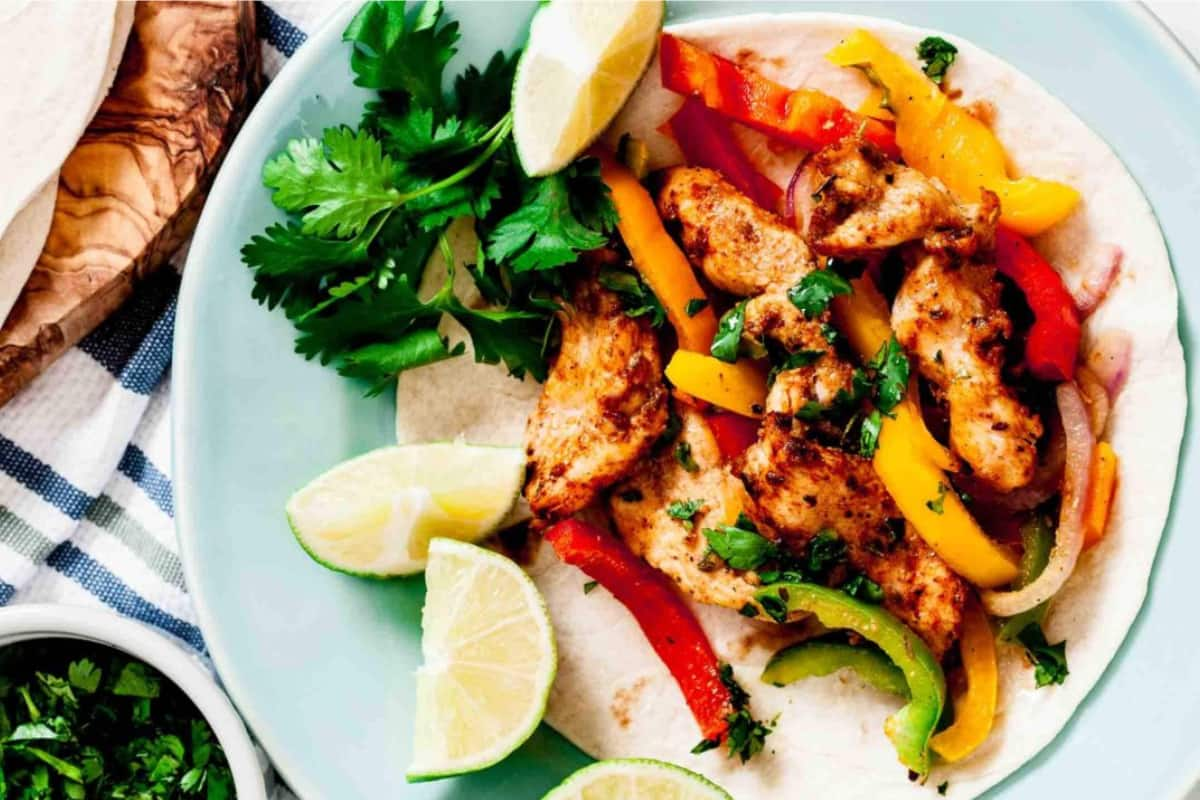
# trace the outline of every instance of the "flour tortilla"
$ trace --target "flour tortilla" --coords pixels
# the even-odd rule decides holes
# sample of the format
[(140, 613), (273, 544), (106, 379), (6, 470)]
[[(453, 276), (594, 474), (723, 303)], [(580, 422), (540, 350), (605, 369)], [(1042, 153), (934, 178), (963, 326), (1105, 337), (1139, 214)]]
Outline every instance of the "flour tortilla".
[[(0, 19), (0, 51), (14, 60), (25, 58), (31, 67), (39, 63), (31, 57), (40, 40), (43, 53), (57, 53), (50, 64), (42, 62), (36, 71), (42, 82), (31, 86), (20, 82), (26, 79), (20, 68), (0, 78), (0, 119), (16, 121), (4, 131), (14, 133), (16, 149), (34, 147), (24, 152), (23, 172), (9, 166), (17, 163), (18, 153), (0, 153), (0, 168), (6, 176), (0, 199), (0, 320), (6, 319), (36, 263), (51, 227), (58, 185), (58, 170), (101, 105), (117, 73), (134, 17), (135, 3), (86, 2), (88, 9), (77, 22), (66, 16), (82, 10), (70, 3), (33, 2), (34, 10), (29, 3), (15, 2)], [(50, 36), (84, 34), (81, 23), (92, 23), (99, 19), (109, 21), (103, 61), (95, 61), (92, 45), (100, 43), (103, 30), (89, 31), (80, 51), (62, 44), (77, 40), (56, 40), (52, 45)], [(27, 181), (46, 171), (43, 182), (26, 201), (19, 199)], [(61, 102), (63, 116), (57, 116), (55, 106)], [(79, 109), (83, 112), (77, 120), (70, 115)], [(10, 49), (19, 41), (25, 48)], [(69, 141), (64, 134), (77, 131)]]
[[(584, 594), (584, 573), (560, 563), (544, 545), (530, 570), (548, 602), (556, 629), (560, 662), (546, 721), (595, 758), (657, 757), (690, 767), (723, 785), (739, 800), (782, 797), (929, 798), (937, 784), (949, 779), (954, 798), (974, 797), (1010, 774), (1051, 741), (1093, 687), (1119, 647), (1141, 605), (1170, 502), (1186, 408), (1183, 357), (1176, 326), (1177, 295), (1166, 249), (1146, 199), (1112, 151), (1059, 101), (1018, 70), (957, 36), (941, 34), (960, 49), (949, 79), (967, 102), (985, 98), (996, 105), (995, 129), (1020, 172), (1065, 181), (1082, 191), (1082, 208), (1035, 243), (1074, 285), (1097, 259), (1109, 258), (1111, 243), (1125, 250), (1123, 272), (1109, 297), (1085, 325), (1088, 341), (1108, 329), (1125, 329), (1134, 337), (1130, 379), (1113, 407), (1109, 436), (1120, 459), (1119, 487), (1105, 540), (1082, 557), (1074, 576), (1054, 602), (1046, 627), (1050, 641), (1067, 640), (1071, 673), (1064, 685), (1035, 690), (1033, 676), (1016, 647), (1001, 646), (1001, 687), (995, 731), (978, 751), (958, 764), (936, 768), (924, 787), (910, 783), (881, 727), (900, 702), (866, 686), (847, 671), (777, 689), (757, 680), (765, 661), (784, 641), (777, 626), (747, 620), (731, 610), (694, 606), (720, 657), (732, 664), (759, 718), (780, 717), (765, 754), (743, 766), (717, 752), (689, 755), (700, 735), (677, 687), (626, 610), (602, 589)], [(822, 55), (855, 27), (867, 28), (912, 61), (916, 43), (931, 32), (871, 18), (821, 14), (780, 14), (717, 19), (676, 26), (671, 31), (730, 58), (752, 53), (755, 68), (785, 85), (823, 89), (855, 108), (868, 93), (868, 84), (857, 71), (832, 67)], [(627, 130), (648, 144), (653, 169), (681, 161), (679, 151), (657, 131), (681, 100), (660, 86), (656, 62), (608, 133), (613, 141)], [(762, 136), (746, 130), (743, 140), (757, 163), (782, 187), (797, 159), (773, 155)], [(499, 411), (493, 421), (511, 427), (510, 410)]]

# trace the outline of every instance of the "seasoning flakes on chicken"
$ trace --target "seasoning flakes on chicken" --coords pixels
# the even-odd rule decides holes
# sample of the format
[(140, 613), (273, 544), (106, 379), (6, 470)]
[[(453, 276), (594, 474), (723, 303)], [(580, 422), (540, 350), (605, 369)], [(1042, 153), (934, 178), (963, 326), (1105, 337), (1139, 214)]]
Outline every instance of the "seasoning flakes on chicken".
[(867, 459), (810, 441), (804, 434), (804, 425), (783, 414), (771, 414), (764, 420), (759, 440), (744, 453), (738, 469), (751, 500), (751, 514), (778, 533), (786, 547), (799, 554), (811, 538), (823, 530), (833, 531), (847, 545), (847, 561), (881, 586), (884, 592), (883, 606), (919, 633), (939, 658), (956, 639), (967, 591), (964, 583), (920, 538), (904, 529), (902, 517)]
[[(741, 482), (723, 462), (711, 429), (700, 413), (683, 405), (680, 409), (682, 427), (676, 445), (664, 447), (661, 453), (643, 460), (628, 479), (616, 486), (610, 498), (611, 517), (619, 534), (636, 554), (673, 580), (683, 592), (698, 602), (741, 610), (759, 587), (750, 573), (730, 569), (720, 559), (706, 558), (709, 548), (702, 530), (732, 524), (748, 502)], [(692, 460), (687, 467), (673, 452), (679, 442), (687, 446)], [(695, 511), (689, 519), (681, 518), (685, 511)], [(683, 504), (674, 506), (677, 516), (671, 516), (672, 504)]]
[(664, 430), (668, 418), (667, 392), (662, 380), (663, 366), (656, 338), (647, 320), (627, 317), (618, 297), (590, 278), (576, 281), (561, 315), (562, 342), (525, 435), (529, 477), (524, 493), (536, 517), (551, 520), (565, 518), (591, 504), (602, 490), (626, 475)]
[(950, 444), (979, 478), (998, 490), (1007, 491), (1026, 485), (1032, 477), (1036, 466), (1037, 443), (1044, 430), (1039, 417), (1021, 403), (1002, 377), (1005, 343), (1013, 331), (1010, 319), (1000, 306), (1001, 289), (992, 266), (968, 263), (960, 265), (943, 255), (917, 251), (910, 259), (914, 261), (897, 294), (892, 309), (892, 324), (899, 342), (915, 357), (920, 373), (943, 394), (949, 409)]
[(995, 196), (988, 191), (979, 207), (960, 207), (940, 183), (911, 168), (898, 164), (867, 142), (848, 138), (815, 154), (807, 166), (809, 193), (801, 193), (801, 223), (809, 243), (820, 254), (847, 257), (867, 255), (923, 239), (927, 247), (967, 255), (991, 246), (992, 225), (999, 208)]

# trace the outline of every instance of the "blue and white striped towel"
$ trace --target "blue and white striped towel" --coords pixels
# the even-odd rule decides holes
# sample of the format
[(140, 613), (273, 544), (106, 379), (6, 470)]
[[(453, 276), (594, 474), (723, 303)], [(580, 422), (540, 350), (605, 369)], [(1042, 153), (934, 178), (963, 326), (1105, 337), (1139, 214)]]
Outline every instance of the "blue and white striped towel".
[[(174, 530), (170, 459), (170, 364), (180, 260), (174, 269), (166, 268), (138, 288), (133, 298), (97, 330), (51, 365), (42, 376), (0, 409), (0, 603), (52, 602), (103, 607), (151, 623), (204, 653), (204, 643), (185, 587)], [(336, 0), (282, 1), (257, 4), (265, 74), (272, 78), (337, 4)]]

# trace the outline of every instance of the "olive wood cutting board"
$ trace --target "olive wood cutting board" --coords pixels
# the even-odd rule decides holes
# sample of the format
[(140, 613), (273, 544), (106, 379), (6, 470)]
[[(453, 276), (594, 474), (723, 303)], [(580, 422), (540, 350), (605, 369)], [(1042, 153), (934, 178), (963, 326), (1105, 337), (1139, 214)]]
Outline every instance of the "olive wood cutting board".
[(36, 266), (0, 333), (0, 403), (4, 402), (104, 320), (133, 292), (134, 285), (161, 267), (191, 234), (214, 174), (261, 87), (261, 67), (253, 2), (138, 2), (132, 31), (114, 84), (95, 117), (61, 169), (52, 227)]

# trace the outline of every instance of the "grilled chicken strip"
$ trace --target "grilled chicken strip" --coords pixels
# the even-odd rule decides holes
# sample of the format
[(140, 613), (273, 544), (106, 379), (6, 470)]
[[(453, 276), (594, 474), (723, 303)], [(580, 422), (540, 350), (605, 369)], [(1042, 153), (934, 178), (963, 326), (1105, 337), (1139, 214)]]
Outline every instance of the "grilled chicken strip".
[(655, 336), (647, 320), (627, 317), (617, 296), (590, 278), (578, 280), (572, 288), (569, 305), (561, 314), (562, 342), (526, 431), (526, 448), (529, 478), (524, 493), (535, 516), (547, 520), (563, 519), (593, 503), (599, 492), (627, 474), (663, 431), (668, 418), (667, 391), (662, 381), (663, 365)]
[(912, 265), (894, 301), (891, 320), (899, 342), (915, 357), (920, 373), (943, 393), (949, 409), (949, 443), (980, 478), (999, 491), (1008, 491), (1028, 484), (1036, 468), (1037, 442), (1044, 431), (1039, 417), (1021, 403), (1002, 378), (1005, 343), (1012, 333), (1011, 321), (999, 304), (1000, 287), (993, 267), (973, 263), (959, 264), (947, 256), (918, 250), (909, 254)]
[(902, 166), (865, 141), (846, 139), (813, 155), (807, 167), (809, 193), (800, 192), (802, 229), (813, 248), (820, 254), (847, 257), (867, 255), (921, 239), (929, 249), (952, 251), (965, 256), (991, 248), (994, 217), (999, 208), (995, 196), (988, 192), (979, 207), (960, 207), (940, 183), (907, 166)]
[(750, 513), (777, 532), (788, 549), (803, 554), (806, 543), (821, 530), (832, 530), (846, 543), (848, 562), (882, 587), (884, 594), (883, 606), (916, 631), (939, 659), (955, 641), (966, 596), (966, 585), (920, 538), (905, 529), (901, 515), (875, 473), (868, 459), (806, 440), (803, 424), (784, 414), (769, 414), (764, 420), (759, 440), (746, 451), (737, 468), (751, 500)]
[[(715, 440), (704, 418), (693, 409), (681, 406), (682, 429), (678, 441), (689, 445), (698, 470), (692, 473), (681, 465), (670, 448), (641, 462), (630, 477), (615, 487), (610, 499), (610, 510), (617, 531), (635, 553), (676, 582), (682, 591), (698, 602), (741, 610), (752, 598), (759, 585), (753, 574), (730, 569), (718, 559), (704, 560), (708, 547), (702, 529), (732, 524), (747, 503), (744, 487), (723, 462)], [(703, 505), (690, 522), (671, 517), (666, 511), (672, 502), (702, 501)]]
[(803, 405), (788, 405), (789, 387), (797, 384), (817, 389), (813, 398), (827, 406), (842, 388), (848, 389), (853, 368), (837, 358), (824, 335), (822, 325), (828, 322), (827, 312), (809, 320), (788, 298), (786, 293), (817, 266), (804, 240), (773, 213), (760, 207), (711, 169), (675, 166), (664, 173), (658, 197), (659, 210), (665, 219), (679, 222), (681, 239), (690, 260), (720, 289), (739, 296), (752, 297), (745, 310), (745, 336), (758, 340), (773, 339), (790, 352), (805, 351), (824, 354), (811, 365), (781, 373), (776, 382), (775, 407), (768, 399), (768, 409), (793, 412)]

